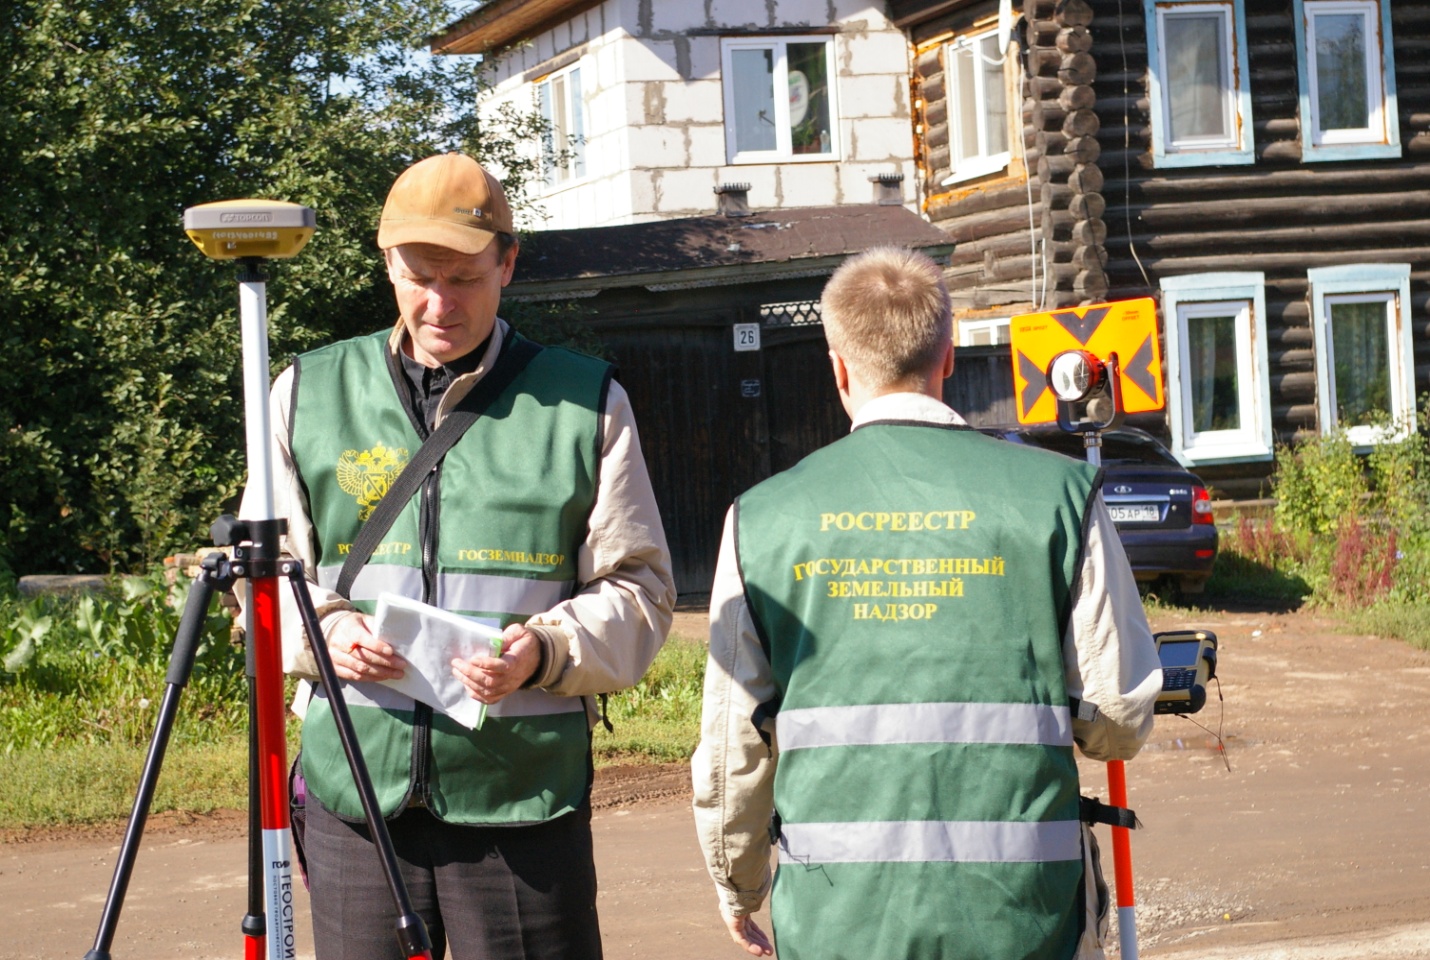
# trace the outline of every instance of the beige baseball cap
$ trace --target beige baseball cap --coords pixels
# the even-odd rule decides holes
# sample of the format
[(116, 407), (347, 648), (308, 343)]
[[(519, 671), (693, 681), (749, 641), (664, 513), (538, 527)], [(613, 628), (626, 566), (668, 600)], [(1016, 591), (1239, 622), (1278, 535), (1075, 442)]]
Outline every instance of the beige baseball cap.
[(489, 245), (497, 232), (513, 233), (511, 212), (499, 181), (488, 173), (472, 158), (459, 153), (447, 153), (426, 158), (405, 170), (393, 184), (381, 214), (377, 239), (379, 248), (385, 249), (407, 243), (433, 244), (468, 254), (479, 254)]

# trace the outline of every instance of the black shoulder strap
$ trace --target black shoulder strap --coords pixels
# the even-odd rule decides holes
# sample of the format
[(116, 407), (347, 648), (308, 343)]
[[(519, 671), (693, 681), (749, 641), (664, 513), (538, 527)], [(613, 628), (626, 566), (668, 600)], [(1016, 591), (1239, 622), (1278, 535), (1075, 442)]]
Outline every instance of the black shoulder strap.
[(345, 560), (335, 590), (344, 597), (348, 597), (355, 579), (404, 507), (417, 492), (424, 480), (440, 463), (446, 453), (543, 348), (511, 331), (493, 367), (452, 410), (429, 436), (392, 484), (358, 534)]

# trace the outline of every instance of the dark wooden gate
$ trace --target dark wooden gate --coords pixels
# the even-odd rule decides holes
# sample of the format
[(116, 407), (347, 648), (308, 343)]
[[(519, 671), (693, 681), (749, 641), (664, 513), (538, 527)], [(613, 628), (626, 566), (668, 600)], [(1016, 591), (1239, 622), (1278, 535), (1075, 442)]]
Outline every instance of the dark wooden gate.
[(761, 351), (738, 352), (733, 350), (733, 324), (758, 321), (758, 310), (733, 308), (691, 316), (645, 316), (636, 324), (602, 325), (597, 332), (620, 369), (620, 381), (631, 397), (644, 452), (671, 549), (677, 586), (682, 593), (706, 593), (710, 590), (724, 517), (734, 498), (768, 476), (792, 466), (809, 453), (845, 434), (849, 425), (832, 383), (821, 326), (763, 327)]

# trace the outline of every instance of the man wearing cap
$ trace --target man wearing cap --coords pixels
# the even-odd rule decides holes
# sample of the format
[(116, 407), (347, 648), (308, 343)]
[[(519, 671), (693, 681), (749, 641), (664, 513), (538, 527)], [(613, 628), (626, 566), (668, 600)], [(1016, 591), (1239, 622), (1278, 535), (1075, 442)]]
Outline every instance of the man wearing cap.
[[(820, 301), (835, 383), (853, 432), (742, 495), (729, 512), (713, 585), (701, 742), (692, 761), (696, 825), (727, 928), (736, 944), (752, 955), (769, 955), (774, 945), (751, 917), (768, 896), (781, 960), (888, 959), (917, 960), (1091, 960), (1102, 955), (1097, 876), (1083, 819), (1102, 815), (1080, 802), (1073, 744), (1095, 759), (1128, 759), (1150, 732), (1161, 671), (1133, 576), (1100, 493), (1101, 471), (1056, 454), (982, 436), (942, 402), (943, 383), (953, 370), (950, 303), (940, 268), (922, 254), (884, 247), (850, 259), (833, 274)], [(772, 837), (778, 844), (778, 872), (769, 871)]]
[[(288, 517), (287, 551), (305, 562), (325, 637), (414, 906), (426, 922), (439, 958), (445, 941), (457, 958), (600, 958), (590, 825), (591, 731), (597, 695), (635, 684), (653, 659), (669, 629), (674, 599), (668, 552), (627, 396), (602, 362), (558, 348), (535, 348), (496, 315), (502, 290), (512, 277), (518, 251), (502, 186), (469, 157), (450, 153), (420, 161), (398, 177), (385, 203), (378, 232), (400, 316), (395, 328), (302, 354), (276, 381), (272, 393), (278, 515)], [(303, 847), (308, 865), (316, 955), (321, 960), (399, 958), (395, 912), (333, 724), (328, 701), (319, 688), (306, 703), (301, 764), (308, 796)], [(475, 732), (381, 684), (410, 667), (374, 630), (370, 615), (383, 591), (501, 623), (505, 647), (498, 658), (476, 651), (452, 662), (452, 672), (490, 710)], [(378, 544), (345, 597), (333, 589), (357, 534), (393, 480), (439, 423), (487, 377), (501, 384), (517, 370), (450, 450)], [(283, 614), (285, 670), (315, 680), (316, 667), (292, 610)]]

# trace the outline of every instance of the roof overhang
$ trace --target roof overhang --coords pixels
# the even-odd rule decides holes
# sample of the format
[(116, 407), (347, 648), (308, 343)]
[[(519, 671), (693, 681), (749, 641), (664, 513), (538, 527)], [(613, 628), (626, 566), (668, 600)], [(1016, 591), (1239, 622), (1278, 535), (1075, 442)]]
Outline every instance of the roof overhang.
[(433, 54), (484, 54), (535, 36), (578, 14), (599, 5), (602, 0), (492, 0), (449, 25), (428, 41)]
[(910, 246), (940, 261), (956, 246), (949, 236), (904, 207), (869, 205), (768, 210), (745, 217), (708, 216), (593, 228), (536, 232), (524, 238), (513, 280), (503, 294), (507, 299), (533, 301), (584, 299), (608, 290), (640, 288), (653, 292), (760, 283), (830, 275), (848, 257), (876, 245)]

